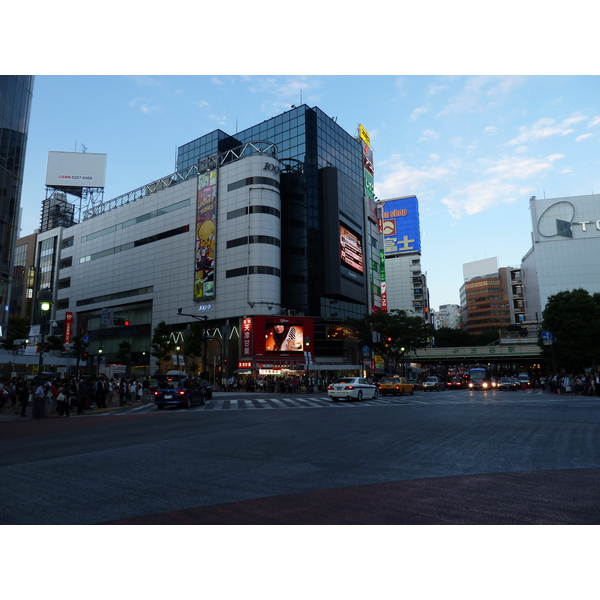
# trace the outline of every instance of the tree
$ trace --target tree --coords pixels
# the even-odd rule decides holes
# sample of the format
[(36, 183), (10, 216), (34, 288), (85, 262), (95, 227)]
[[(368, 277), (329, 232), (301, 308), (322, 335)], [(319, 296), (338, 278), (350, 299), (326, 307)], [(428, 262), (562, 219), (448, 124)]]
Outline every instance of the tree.
[(600, 356), (600, 294), (596, 293), (592, 296), (587, 290), (579, 288), (571, 291), (563, 291), (549, 297), (543, 315), (542, 331), (548, 331), (552, 334), (554, 347), (542, 344), (540, 335), (538, 342), (542, 349), (542, 356), (547, 364), (552, 364), (552, 351), (556, 352), (556, 358), (558, 366), (563, 368), (569, 373), (575, 373), (596, 365)]
[(127, 341), (123, 341), (119, 343), (117, 354), (118, 360), (123, 364), (127, 366), (131, 366), (131, 357), (132, 345)]
[[(201, 358), (204, 354), (205, 350), (205, 346), (207, 343), (205, 327), (205, 322), (196, 321), (191, 324), (184, 341), (184, 355), (196, 358)], [(195, 365), (198, 361), (194, 361)]]
[(14, 316), (9, 318), (8, 323), (8, 331), (2, 343), (3, 347), (10, 350), (14, 349), (14, 340), (27, 339), (29, 335), (29, 320), (21, 317)]
[(159, 322), (154, 330), (152, 340), (152, 354), (157, 360), (158, 373), (160, 371), (162, 363), (169, 361), (171, 357), (172, 345), (170, 339), (171, 330), (165, 321)]
[(401, 358), (406, 354), (428, 346), (432, 329), (421, 317), (408, 315), (405, 310), (394, 309), (388, 312), (380, 311), (367, 315), (362, 319), (349, 319), (345, 322), (354, 332), (359, 345), (371, 347), (376, 353), (386, 357), (388, 364), (393, 364), (393, 371), (397, 372)]

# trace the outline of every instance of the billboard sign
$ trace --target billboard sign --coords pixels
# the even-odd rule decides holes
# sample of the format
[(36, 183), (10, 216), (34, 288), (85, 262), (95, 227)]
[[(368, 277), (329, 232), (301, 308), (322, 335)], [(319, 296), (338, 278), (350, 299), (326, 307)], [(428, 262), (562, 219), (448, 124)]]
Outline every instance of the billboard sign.
[(309, 339), (314, 339), (313, 322), (311, 318), (295, 316), (270, 315), (254, 317), (254, 355), (275, 363), (279, 359), (285, 362), (303, 362), (305, 358), (305, 352), (310, 351)]
[(104, 188), (105, 184), (107, 154), (66, 152), (56, 152), (50, 151), (48, 157), (46, 179), (46, 186), (55, 188), (68, 187), (82, 187)]
[(352, 232), (346, 227), (340, 223), (340, 256), (342, 265), (343, 265), (360, 273), (364, 273), (364, 260), (362, 246), (362, 240), (360, 236)]
[(215, 254), (217, 175), (217, 170), (212, 170), (198, 176), (196, 223), (194, 293), (194, 299), (199, 300), (215, 297)]
[(421, 251), (420, 229), (418, 209), (418, 199), (414, 196), (384, 201), (383, 218), (384, 249), (386, 256)]

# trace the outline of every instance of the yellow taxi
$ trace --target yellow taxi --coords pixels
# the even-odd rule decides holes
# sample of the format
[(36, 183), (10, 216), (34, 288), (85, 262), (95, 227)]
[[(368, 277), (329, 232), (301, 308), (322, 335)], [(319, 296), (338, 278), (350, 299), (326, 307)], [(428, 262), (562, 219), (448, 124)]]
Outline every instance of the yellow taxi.
[(381, 380), (378, 385), (379, 392), (384, 396), (388, 394), (400, 395), (409, 394), (414, 394), (414, 386), (405, 377), (393, 376)]

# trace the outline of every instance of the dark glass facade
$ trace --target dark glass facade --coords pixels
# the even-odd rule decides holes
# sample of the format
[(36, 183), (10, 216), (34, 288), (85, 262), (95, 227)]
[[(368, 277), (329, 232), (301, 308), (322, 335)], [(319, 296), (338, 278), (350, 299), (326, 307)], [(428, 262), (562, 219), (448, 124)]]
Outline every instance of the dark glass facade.
[[(9, 75), (11, 76), (0, 76), (0, 300), (2, 309), (9, 304), (8, 299), (9, 287), (12, 275), (12, 264), (15, 245), (18, 234), (18, 226), (26, 144), (33, 85), (33, 76)], [(5, 324), (7, 311), (1, 310), (0, 324)]]
[(368, 233), (365, 229), (363, 167), (362, 145), (321, 110), (301, 105), (231, 136), (217, 130), (180, 147), (178, 151), (178, 170), (189, 168), (205, 157), (251, 141), (267, 141), (277, 146), (279, 159), (282, 163), (281, 184), (282, 216), (282, 306), (313, 316), (329, 315), (331, 302), (336, 301), (337, 317), (361, 317), (368, 312), (368, 289), (365, 274), (350, 271), (340, 264), (340, 224), (349, 228), (367, 243)]

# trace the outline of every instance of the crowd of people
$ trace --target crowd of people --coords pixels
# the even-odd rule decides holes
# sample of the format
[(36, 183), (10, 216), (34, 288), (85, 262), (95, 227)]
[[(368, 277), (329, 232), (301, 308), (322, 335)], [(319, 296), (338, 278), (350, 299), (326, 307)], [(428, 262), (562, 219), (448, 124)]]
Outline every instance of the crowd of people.
[(27, 417), (29, 407), (34, 418), (43, 418), (53, 414), (68, 417), (71, 413), (82, 414), (92, 408), (105, 408), (118, 402), (120, 406), (135, 404), (139, 402), (146, 403), (151, 402), (150, 377), (123, 378), (118, 380), (101, 375), (97, 377), (85, 376), (78, 378), (72, 377), (65, 378), (57, 377), (35, 377), (30, 380), (24, 377), (15, 377), (8, 381), (0, 377), (0, 412), (7, 410), (15, 411), (18, 404), (22, 417)]

